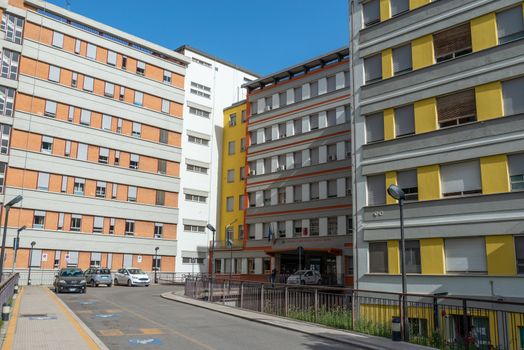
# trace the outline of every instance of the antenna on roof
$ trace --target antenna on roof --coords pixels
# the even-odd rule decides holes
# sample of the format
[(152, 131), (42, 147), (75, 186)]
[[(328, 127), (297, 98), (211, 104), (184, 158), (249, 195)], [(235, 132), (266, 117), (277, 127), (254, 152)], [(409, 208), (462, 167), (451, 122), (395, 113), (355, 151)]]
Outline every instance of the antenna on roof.
[(71, 0), (65, 0), (66, 4), (66, 9), (69, 10), (71, 9)]

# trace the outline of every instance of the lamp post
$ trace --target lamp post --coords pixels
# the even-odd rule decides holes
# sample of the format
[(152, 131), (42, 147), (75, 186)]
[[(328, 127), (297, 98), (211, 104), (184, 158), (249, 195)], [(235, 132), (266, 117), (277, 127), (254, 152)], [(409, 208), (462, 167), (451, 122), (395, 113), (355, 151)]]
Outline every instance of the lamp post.
[[(10, 208), (14, 205), (21, 201), (24, 198), (20, 195), (18, 195), (12, 199), (6, 204), (4, 205), (6, 212), (4, 222), (4, 227), (2, 239), (2, 244), (0, 254), (0, 283), (3, 279), (4, 258), (5, 256), (5, 249), (7, 230), (8, 217)], [(0, 219), (1, 217), (1, 209), (0, 211)]]
[(387, 191), (390, 196), (398, 201), (399, 207), (400, 229), (400, 266), (401, 270), (402, 292), (402, 303), (401, 322), (402, 336), (404, 341), (409, 341), (409, 326), (407, 308), (407, 297), (406, 295), (407, 291), (406, 280), (405, 257), (405, 243), (404, 232), (403, 209), (404, 202), (405, 198), (405, 194), (403, 190), (396, 185), (393, 184), (389, 186)]
[(211, 224), (207, 224), (207, 228), (211, 231), (212, 231), (212, 237), (211, 258), (211, 277), (209, 291), (209, 300), (212, 301), (212, 293), (214, 276), (215, 264), (214, 258), (214, 254), (215, 236), (216, 230)]
[(232, 269), (233, 265), (232, 256), (233, 242), (233, 238), (229, 236), (229, 231), (228, 231), (235, 222), (236, 224), (237, 219), (234, 219), (232, 222), (225, 227), (225, 231), (227, 236), (226, 238), (226, 242), (230, 249), (230, 263), (229, 280), (229, 284), (228, 288), (230, 288), (230, 286), (232, 275)]
[(155, 254), (154, 271), (154, 283), (157, 284), (158, 284), (157, 272), (158, 268), (158, 256), (157, 258), (159, 247), (157, 247), (159, 246), (155, 247)]
[(31, 275), (32, 259), (33, 249), (37, 242), (33, 241), (32, 240), (31, 245), (29, 260), (29, 264), (28, 277), (27, 285), (31, 285)]
[(20, 232), (26, 229), (26, 224), (18, 229), (17, 230), (17, 235), (13, 245), (14, 249), (14, 256), (12, 268), (12, 272), (13, 274), (15, 269), (16, 263), (17, 255), (19, 244), (19, 238)]

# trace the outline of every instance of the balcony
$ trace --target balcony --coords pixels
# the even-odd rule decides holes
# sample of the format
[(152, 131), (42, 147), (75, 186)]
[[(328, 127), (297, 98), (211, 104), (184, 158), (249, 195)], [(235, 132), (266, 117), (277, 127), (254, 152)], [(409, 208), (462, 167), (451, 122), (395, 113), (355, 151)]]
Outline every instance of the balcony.
[[(214, 249), (217, 250), (229, 250), (231, 249), (236, 250), (243, 249), (244, 245), (242, 240), (234, 240), (232, 241), (233, 245), (230, 245), (228, 241), (224, 240), (214, 241)], [(210, 250), (212, 246), (212, 242), (210, 242)]]

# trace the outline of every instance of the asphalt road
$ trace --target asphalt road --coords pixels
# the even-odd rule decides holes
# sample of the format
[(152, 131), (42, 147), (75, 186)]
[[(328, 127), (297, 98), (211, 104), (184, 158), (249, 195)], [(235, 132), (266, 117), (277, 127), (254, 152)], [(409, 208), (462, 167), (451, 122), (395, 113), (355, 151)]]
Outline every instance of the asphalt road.
[(280, 350), (307, 349), (316, 350), (359, 349), (347, 345), (308, 335), (244, 320), (239, 318), (163, 299), (160, 294), (180, 287), (167, 286), (127, 287), (114, 286), (110, 288), (105, 287), (89, 288), (86, 294), (59, 294), (60, 297), (110, 349), (170, 349), (183, 350), (187, 349), (210, 350), (218, 349), (239, 350), (252, 350), (265, 349)]

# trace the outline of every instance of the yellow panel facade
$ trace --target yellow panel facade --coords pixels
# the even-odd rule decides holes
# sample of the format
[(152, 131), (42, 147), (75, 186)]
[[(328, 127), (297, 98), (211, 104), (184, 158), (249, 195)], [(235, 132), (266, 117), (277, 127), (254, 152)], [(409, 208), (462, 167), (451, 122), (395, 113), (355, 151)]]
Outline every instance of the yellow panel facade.
[[(234, 240), (238, 239), (239, 230), (238, 227), (244, 223), (244, 211), (239, 209), (239, 197), (245, 193), (245, 182), (240, 180), (240, 168), (245, 166), (245, 161), (246, 157), (245, 152), (240, 151), (241, 140), (246, 137), (247, 130), (246, 123), (241, 122), (242, 111), (246, 111), (246, 103), (242, 103), (224, 110), (223, 148), (222, 151), (222, 163), (220, 205), (220, 225), (217, 229), (219, 236), (218, 240), (226, 240), (225, 227), (236, 220), (232, 226)], [(233, 197), (233, 211), (227, 212), (227, 197)], [(235, 141), (235, 153), (229, 156), (228, 147), (230, 141)], [(234, 172), (234, 182), (228, 183), (228, 172), (231, 168)], [(229, 121), (231, 114), (236, 114), (236, 125), (230, 125)]]
[(492, 119), (502, 117), (504, 113), (502, 90), (502, 85), (500, 81), (486, 84), (475, 87), (476, 108), (477, 112), (477, 119), (480, 121)]
[(440, 170), (439, 165), (431, 165), (417, 168), (418, 194), (420, 201), (427, 200), (440, 199), (441, 194), (440, 175)]
[(395, 125), (394, 114), (394, 110), (395, 109), (392, 108), (384, 110), (384, 139), (386, 140), (390, 140), (395, 138)]
[(393, 76), (393, 66), (392, 49), (387, 49), (383, 51), (382, 52), (382, 78), (384, 79), (389, 78)]
[(490, 13), (483, 16), (473, 19), (470, 23), (471, 27), (472, 47), (473, 52), (475, 52), (492, 47), (498, 45), (498, 37), (496, 19), (496, 13)]
[(431, 2), (429, 1), (431, 0), (409, 0), (409, 9), (412, 10), (425, 5)]
[(486, 244), (488, 275), (516, 275), (516, 261), (515, 250), (514, 237), (510, 235), (498, 235), (494, 236), (485, 236)]
[(421, 268), (421, 273), (426, 275), (435, 274), (445, 274), (445, 263), (444, 246), (444, 242), (442, 238), (432, 238), (428, 239), (421, 239), (420, 242)]
[(435, 63), (433, 39), (432, 35), (426, 35), (426, 36), (416, 39), (412, 41), (412, 48), (413, 70), (423, 68), (431, 65)]
[(482, 193), (485, 194), (508, 192), (510, 191), (509, 177), (508, 160), (506, 155), (498, 155), (494, 156), (484, 157), (480, 158), (480, 163), (482, 186)]
[(380, 0), (380, 20), (383, 21), (387, 20), (387, 19), (391, 18), (391, 11), (390, 0)]
[(438, 120), (437, 113), (436, 98), (428, 98), (430, 99), (421, 100), (414, 103), (414, 115), (415, 133), (418, 134), (433, 131), (438, 129)]
[[(392, 184), (397, 184), (397, 175), (395, 171), (391, 171), (393, 172), (388, 172), (385, 174), (386, 182), (386, 190)], [(389, 204), (394, 204), (398, 202), (392, 197), (386, 193), (386, 203)]]
[(387, 241), (388, 253), (388, 273), (391, 274), (400, 274), (400, 268), (399, 247), (399, 241), (395, 240), (389, 240), (391, 241)]

